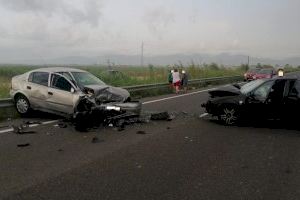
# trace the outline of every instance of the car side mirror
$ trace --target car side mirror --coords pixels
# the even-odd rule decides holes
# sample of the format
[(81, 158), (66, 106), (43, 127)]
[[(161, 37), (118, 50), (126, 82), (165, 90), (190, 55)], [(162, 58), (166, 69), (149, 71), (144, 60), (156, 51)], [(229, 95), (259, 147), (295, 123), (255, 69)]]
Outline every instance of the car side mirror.
[(256, 100), (256, 98), (254, 94), (254, 92), (253, 94), (252, 92), (248, 94), (247, 97), (248, 102), (249, 101), (254, 100), (252, 101)]
[(75, 93), (75, 89), (72, 87), (70, 91), (71, 93)]
[(235, 84), (231, 84), (238, 89), (241, 89), (241, 86), (236, 83)]

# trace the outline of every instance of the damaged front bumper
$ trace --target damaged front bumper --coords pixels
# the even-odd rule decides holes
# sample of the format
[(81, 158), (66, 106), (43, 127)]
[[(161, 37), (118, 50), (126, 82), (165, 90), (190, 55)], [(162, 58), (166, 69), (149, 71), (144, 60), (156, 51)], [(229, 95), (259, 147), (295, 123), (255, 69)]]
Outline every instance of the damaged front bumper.
[(213, 115), (211, 116), (215, 116), (218, 115), (219, 111), (218, 106), (210, 101), (209, 99), (206, 103), (201, 104), (201, 107), (205, 108), (205, 109), (207, 113)]
[(133, 102), (116, 103), (116, 102), (111, 103), (103, 104), (100, 105), (95, 107), (94, 109), (105, 110), (110, 111), (125, 112), (129, 112), (137, 114), (140, 114), (141, 112), (142, 105), (141, 102), (135, 101), (137, 102), (131, 101)]
[(85, 115), (85, 116), (89, 115), (92, 115), (96, 113), (97, 117), (101, 117), (102, 119), (108, 117), (112, 115), (116, 115), (121, 114), (128, 112), (133, 113), (139, 115), (141, 112), (142, 106), (141, 102), (137, 101), (121, 102), (115, 102), (101, 103), (97, 104), (93, 99), (89, 98), (83, 98), (79, 103), (74, 113), (73, 118), (76, 118), (79, 114), (80, 116)]

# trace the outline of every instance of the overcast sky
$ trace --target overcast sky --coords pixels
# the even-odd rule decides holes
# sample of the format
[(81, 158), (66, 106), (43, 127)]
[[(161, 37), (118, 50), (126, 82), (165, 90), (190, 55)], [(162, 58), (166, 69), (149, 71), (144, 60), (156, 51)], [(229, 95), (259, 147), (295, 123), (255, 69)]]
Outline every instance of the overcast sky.
[(274, 58), (281, 58), (300, 55), (300, 0), (294, 0), (9, 0), (0, 0), (0, 62), (13, 59), (52, 58), (64, 56), (93, 56), (109, 54), (118, 54), (131, 55), (140, 54), (141, 41), (144, 41), (145, 55), (161, 55), (179, 53), (189, 54), (194, 53), (206, 53), (217, 54), (222, 52)]

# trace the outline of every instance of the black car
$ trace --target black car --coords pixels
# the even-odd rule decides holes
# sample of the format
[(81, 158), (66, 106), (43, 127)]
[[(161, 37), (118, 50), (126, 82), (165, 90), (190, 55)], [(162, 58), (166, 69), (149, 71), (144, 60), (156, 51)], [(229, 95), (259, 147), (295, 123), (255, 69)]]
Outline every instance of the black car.
[(229, 87), (225, 87), (217, 90), (209, 91), (210, 99), (201, 107), (205, 107), (207, 112), (213, 116), (217, 116), (219, 120), (228, 125), (233, 124), (242, 119), (253, 119), (257, 120), (266, 119), (277, 119), (290, 121), (296, 119), (300, 112), (300, 80), (295, 78), (281, 78), (268, 79), (259, 79), (248, 83), (240, 87), (237, 85), (233, 85)]

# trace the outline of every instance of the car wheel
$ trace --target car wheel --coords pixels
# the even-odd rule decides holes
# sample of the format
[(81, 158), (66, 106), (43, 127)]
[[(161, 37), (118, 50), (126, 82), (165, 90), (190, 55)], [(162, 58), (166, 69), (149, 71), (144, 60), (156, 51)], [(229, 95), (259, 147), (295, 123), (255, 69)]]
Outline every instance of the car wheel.
[(223, 106), (221, 113), (218, 117), (221, 122), (227, 125), (232, 125), (236, 123), (238, 119), (238, 115), (237, 110), (235, 107), (231, 106), (225, 106), (224, 108)]
[(15, 106), (18, 113), (22, 115), (25, 115), (29, 113), (30, 109), (30, 104), (27, 98), (23, 95), (18, 95), (16, 98), (15, 102)]

